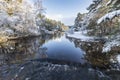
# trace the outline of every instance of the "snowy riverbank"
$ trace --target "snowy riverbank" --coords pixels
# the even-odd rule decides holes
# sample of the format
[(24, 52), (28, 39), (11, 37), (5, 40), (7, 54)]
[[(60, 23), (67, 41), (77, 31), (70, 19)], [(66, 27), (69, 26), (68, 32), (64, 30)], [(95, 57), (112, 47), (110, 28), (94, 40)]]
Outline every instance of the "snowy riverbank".
[(87, 34), (87, 30), (84, 31), (82, 31), (70, 33), (69, 32), (65, 34), (67, 35), (65, 36), (72, 38), (79, 39), (80, 41), (91, 42), (101, 41), (101, 40), (105, 41), (105, 44), (104, 44), (102, 52), (104, 53), (109, 52), (112, 50), (117, 50), (112, 47), (118, 47), (118, 49), (120, 45), (119, 36), (115, 37), (117, 38), (110, 39), (106, 37), (104, 38), (93, 36), (89, 36), (85, 34)]

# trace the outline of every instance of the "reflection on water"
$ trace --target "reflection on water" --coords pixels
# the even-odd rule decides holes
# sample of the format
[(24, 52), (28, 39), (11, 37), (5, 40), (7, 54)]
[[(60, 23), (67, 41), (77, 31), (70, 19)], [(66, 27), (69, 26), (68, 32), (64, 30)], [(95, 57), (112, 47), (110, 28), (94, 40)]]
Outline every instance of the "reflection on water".
[(63, 37), (57, 38), (52, 40), (47, 42), (48, 43), (42, 44), (44, 45), (40, 47), (44, 47), (47, 48), (46, 53), (48, 56), (48, 58), (53, 59), (61, 60), (74, 62), (83, 63), (85, 62), (84, 57), (84, 50), (83, 52), (80, 48), (76, 48), (74, 45), (74, 43), (72, 43), (68, 40), (64, 37), (66, 36), (61, 36)]
[(7, 64), (22, 62), (22, 61), (27, 60), (34, 59), (36, 55), (40, 54), (39, 56), (43, 57), (41, 56), (45, 57), (44, 55), (46, 54), (42, 53), (42, 51), (43, 53), (45, 49), (40, 47), (42, 46), (42, 45), (47, 42), (51, 39), (51, 40), (55, 38), (55, 37), (59, 37), (62, 35), (57, 36), (45, 35), (47, 36), (43, 36), (35, 38), (30, 38), (18, 40), (12, 40), (5, 43), (0, 44), (0, 65)]
[(87, 54), (85, 55), (87, 60), (94, 66), (103, 67), (107, 67), (109, 65), (110, 55), (108, 54), (104, 54), (103, 55), (102, 50), (104, 43), (104, 41), (96, 41), (92, 42), (94, 41), (90, 42), (92, 41), (88, 42), (82, 41), (78, 39), (72, 38), (67, 38), (72, 42), (74, 42), (75, 46), (80, 48), (84, 50)]
[[(91, 64), (92, 67), (96, 69), (99, 69), (103, 72), (101, 73), (105, 73), (106, 75), (107, 78), (108, 76), (108, 80), (120, 80), (120, 75), (119, 77), (120, 73), (120, 65), (119, 60), (120, 62), (119, 58), (120, 60), (119, 55), (120, 49), (116, 49), (112, 48), (114, 49), (110, 52), (106, 54), (104, 53), (102, 53), (102, 49), (105, 42), (102, 40), (98, 40), (94, 41), (90, 42), (92, 41), (88, 42), (82, 41), (78, 39), (66, 37), (72, 42), (74, 42), (75, 46), (80, 48), (84, 50), (86, 53), (85, 57), (87, 61)], [(103, 78), (102, 80), (104, 80)]]
[(6, 64), (18, 62), (20, 61), (21, 63), (21, 61), (31, 57), (35, 54), (39, 46), (37, 43), (37, 41), (31, 41), (33, 40), (28, 41), (27, 40), (23, 41), (22, 42), (20, 41), (10, 41), (6, 43), (1, 44), (0, 47), (0, 59), (1, 59), (0, 63), (1, 65)]
[(0, 44), (0, 80), (112, 80), (120, 80), (119, 73), (120, 75), (120, 62), (118, 62), (119, 57), (118, 53), (114, 54), (102, 54), (102, 52), (101, 52), (103, 47), (104, 41), (85, 42), (78, 39), (66, 37), (62, 34), (59, 33), (55, 35), (43, 35), (39, 37), (35, 38), (29, 38), (18, 40), (12, 40), (5, 43)]

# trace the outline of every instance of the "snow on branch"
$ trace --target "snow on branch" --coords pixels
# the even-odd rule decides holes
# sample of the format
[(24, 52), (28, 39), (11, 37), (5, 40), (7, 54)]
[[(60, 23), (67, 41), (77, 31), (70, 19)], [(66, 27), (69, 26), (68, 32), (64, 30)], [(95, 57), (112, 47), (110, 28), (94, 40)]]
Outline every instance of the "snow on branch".
[(111, 51), (112, 47), (116, 46), (120, 46), (120, 43), (119, 45), (120, 41), (114, 40), (110, 42), (108, 42), (106, 43), (103, 48), (102, 52), (107, 52)]
[(119, 16), (120, 14), (120, 10), (117, 10), (106, 14), (102, 17), (99, 19), (98, 18), (97, 24), (101, 24), (99, 23), (104, 22), (107, 20), (112, 20), (115, 16)]
[(107, 7), (110, 3), (111, 5), (112, 0), (109, 0), (107, 4), (106, 3)]

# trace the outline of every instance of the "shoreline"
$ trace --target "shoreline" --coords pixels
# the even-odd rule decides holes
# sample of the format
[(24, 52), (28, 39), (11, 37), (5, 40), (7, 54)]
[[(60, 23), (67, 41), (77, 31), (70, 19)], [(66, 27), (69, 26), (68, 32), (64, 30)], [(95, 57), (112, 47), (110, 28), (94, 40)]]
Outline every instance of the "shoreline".
[(24, 35), (26, 36), (22, 36), (10, 37), (6, 36), (0, 37), (0, 43), (2, 43), (12, 40), (19, 40), (31, 38), (38, 37), (42, 35)]

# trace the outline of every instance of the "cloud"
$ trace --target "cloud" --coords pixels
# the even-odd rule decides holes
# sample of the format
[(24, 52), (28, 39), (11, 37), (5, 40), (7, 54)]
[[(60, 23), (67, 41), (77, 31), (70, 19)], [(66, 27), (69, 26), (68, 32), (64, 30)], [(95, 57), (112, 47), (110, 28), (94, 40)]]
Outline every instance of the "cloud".
[(57, 21), (61, 21), (63, 19), (63, 15), (59, 14), (54, 14), (52, 15), (46, 15), (47, 18), (52, 19)]

